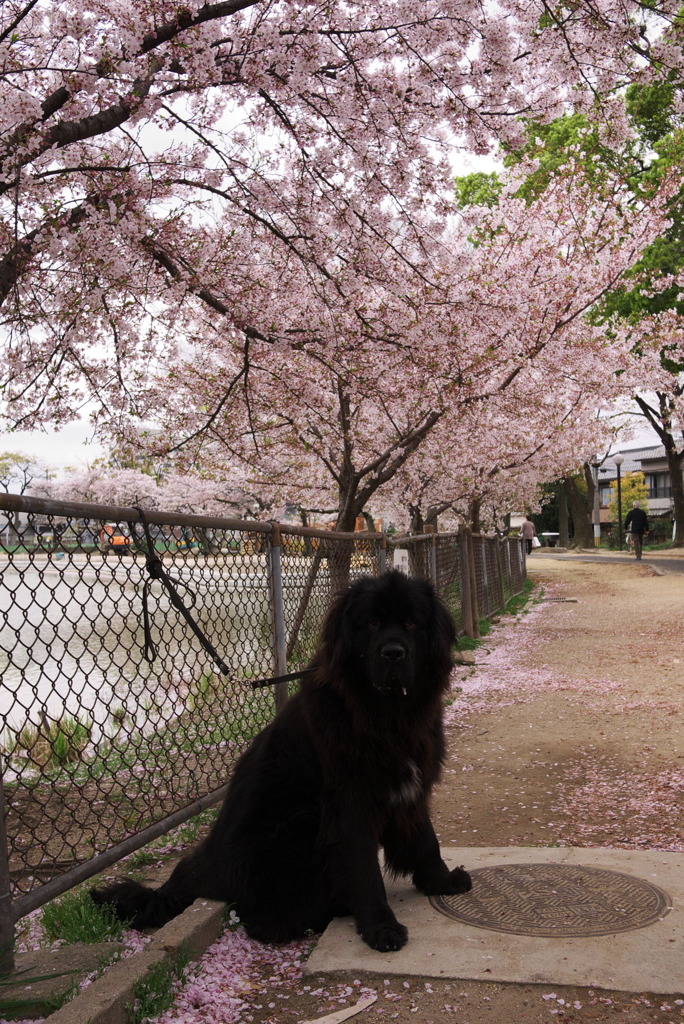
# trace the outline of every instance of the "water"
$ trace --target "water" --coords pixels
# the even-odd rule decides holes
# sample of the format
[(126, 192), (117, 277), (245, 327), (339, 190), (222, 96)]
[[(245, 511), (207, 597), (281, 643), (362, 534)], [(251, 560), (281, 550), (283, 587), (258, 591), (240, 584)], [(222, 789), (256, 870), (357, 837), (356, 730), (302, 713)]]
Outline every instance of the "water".
[[(61, 562), (16, 557), (3, 565), (0, 592), (0, 724), (5, 738), (28, 723), (38, 726), (42, 713), (57, 722), (65, 713), (91, 723), (93, 741), (106, 733), (115, 708), (137, 719), (144, 701), (164, 702), (167, 707), (176, 705), (214, 666), (158, 582), (152, 584), (149, 604), (153, 639), (159, 655), (152, 665), (145, 660), (141, 593), (145, 575), (144, 563), (130, 559), (92, 559), (77, 554)], [(236, 675), (265, 675), (272, 671), (266, 565), (225, 566), (191, 563), (171, 568), (173, 576), (185, 580), (196, 593), (196, 605), (190, 611)]]

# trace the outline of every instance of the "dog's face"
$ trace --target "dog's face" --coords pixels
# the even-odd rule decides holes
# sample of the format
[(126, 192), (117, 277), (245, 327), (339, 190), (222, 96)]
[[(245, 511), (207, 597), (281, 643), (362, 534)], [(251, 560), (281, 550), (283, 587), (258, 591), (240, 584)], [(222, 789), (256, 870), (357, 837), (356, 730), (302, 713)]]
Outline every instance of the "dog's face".
[(401, 693), (405, 695), (414, 678), (416, 665), (419, 660), (425, 635), (426, 621), (419, 621), (416, 607), (409, 607), (405, 600), (389, 606), (378, 600), (378, 594), (371, 594), (351, 609), (357, 657), (363, 662), (370, 685), (380, 693)]
[(440, 690), (446, 687), (451, 663), (450, 649), (455, 637), (454, 623), (431, 586), (423, 580), (410, 579), (400, 572), (393, 571), (376, 578), (365, 578), (356, 582), (340, 597), (331, 610), (324, 628), (324, 638), (329, 659), (346, 685), (382, 697), (403, 700), (420, 692)]

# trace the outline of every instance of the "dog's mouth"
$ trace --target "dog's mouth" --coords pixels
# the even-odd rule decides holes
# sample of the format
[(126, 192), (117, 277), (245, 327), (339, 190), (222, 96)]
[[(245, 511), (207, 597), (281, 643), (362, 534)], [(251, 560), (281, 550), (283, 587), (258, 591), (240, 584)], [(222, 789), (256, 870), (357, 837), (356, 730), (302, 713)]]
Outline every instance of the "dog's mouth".
[(396, 639), (383, 641), (374, 652), (374, 670), (371, 674), (373, 690), (382, 695), (400, 698), (407, 696), (412, 676), (412, 663), (411, 654), (407, 645)]
[(387, 696), (404, 697), (408, 694), (410, 682), (410, 674), (407, 663), (403, 663), (399, 666), (390, 666), (382, 665), (381, 670), (377, 673), (373, 682), (373, 686), (376, 692)]
[(405, 697), (408, 695), (408, 688), (405, 683), (398, 682), (390, 682), (382, 683), (378, 682), (373, 685), (374, 690), (378, 693), (384, 696), (392, 696), (390, 695)]

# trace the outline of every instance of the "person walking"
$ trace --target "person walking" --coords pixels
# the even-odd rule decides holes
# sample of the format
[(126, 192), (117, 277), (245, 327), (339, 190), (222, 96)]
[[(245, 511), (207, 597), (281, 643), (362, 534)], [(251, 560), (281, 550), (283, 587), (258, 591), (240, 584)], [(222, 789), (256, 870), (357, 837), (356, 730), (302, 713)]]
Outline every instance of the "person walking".
[(526, 553), (530, 555), (533, 547), (533, 539), (536, 535), (536, 530), (534, 524), (530, 519), (528, 515), (523, 522), (520, 529), (520, 535), (526, 543)]
[(625, 529), (631, 532), (636, 558), (637, 560), (641, 560), (642, 556), (643, 542), (644, 535), (649, 532), (649, 528), (648, 519), (645, 511), (639, 506), (637, 501), (634, 501), (632, 509), (628, 513), (624, 523)]

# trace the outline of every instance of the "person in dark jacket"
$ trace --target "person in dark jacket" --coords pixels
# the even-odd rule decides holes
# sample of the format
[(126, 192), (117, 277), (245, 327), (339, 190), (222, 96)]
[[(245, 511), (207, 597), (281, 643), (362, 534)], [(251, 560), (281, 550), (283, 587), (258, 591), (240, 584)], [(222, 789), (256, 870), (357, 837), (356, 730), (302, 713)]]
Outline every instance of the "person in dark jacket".
[(635, 501), (625, 520), (625, 529), (631, 532), (633, 541), (636, 558), (640, 560), (642, 556), (643, 540), (644, 535), (649, 532), (649, 527), (646, 513)]

